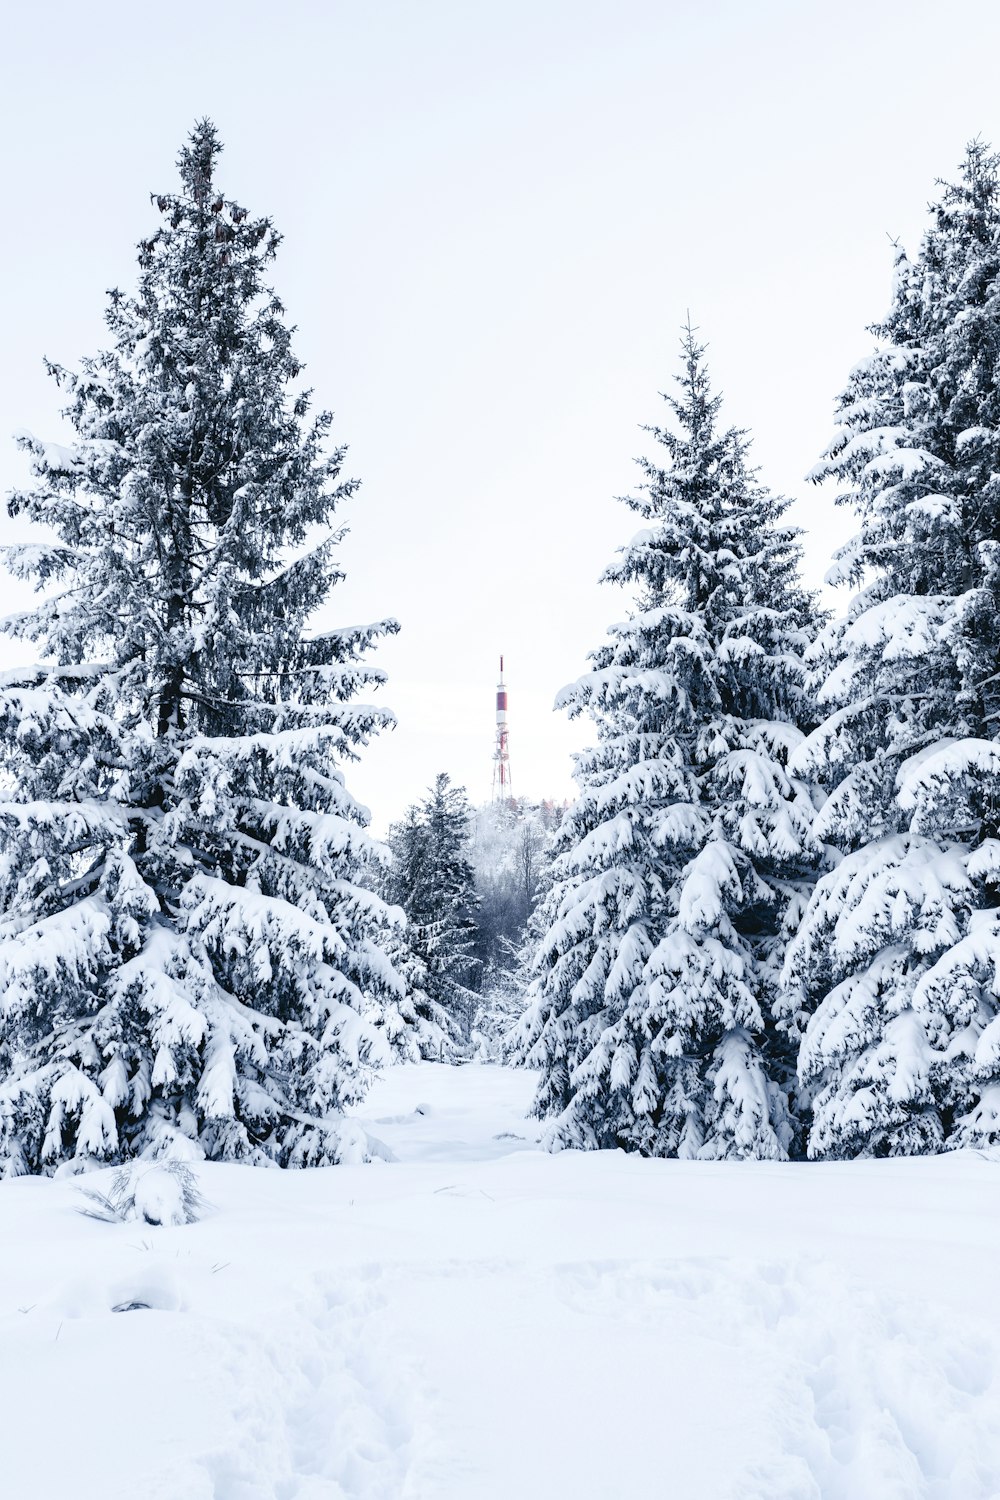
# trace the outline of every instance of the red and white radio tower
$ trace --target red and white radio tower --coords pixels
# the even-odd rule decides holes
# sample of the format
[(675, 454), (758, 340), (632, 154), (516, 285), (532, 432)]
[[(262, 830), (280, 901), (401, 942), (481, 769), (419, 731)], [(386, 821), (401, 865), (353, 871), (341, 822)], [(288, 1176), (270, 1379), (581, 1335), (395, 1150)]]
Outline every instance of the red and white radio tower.
[(494, 754), (493, 797), (494, 802), (504, 802), (512, 799), (512, 789), (508, 737), (507, 706), (507, 691), (504, 679), (504, 659), (500, 656), (500, 678), (498, 683), (496, 699), (496, 746)]

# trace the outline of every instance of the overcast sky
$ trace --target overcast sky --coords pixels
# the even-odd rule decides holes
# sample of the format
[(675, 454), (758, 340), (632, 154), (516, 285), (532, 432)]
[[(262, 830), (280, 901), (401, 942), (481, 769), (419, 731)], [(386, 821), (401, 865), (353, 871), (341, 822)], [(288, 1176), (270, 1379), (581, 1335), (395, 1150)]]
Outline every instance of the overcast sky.
[[(830, 435), (833, 400), (888, 304), (893, 237), (916, 247), (937, 176), (952, 176), (971, 135), (999, 141), (1000, 7), (992, 0), (851, 0), (836, 5), (775, 0), (506, 0), (502, 6), (471, 0), (181, 0), (170, 5), (42, 0), (7, 10), (0, 78), (6, 230), (0, 243), (5, 300), (0, 378), (0, 484), (5, 491), (24, 474), (9, 434), (20, 428), (59, 438), (58, 395), (42, 370), (42, 355), (70, 364), (102, 345), (105, 289), (133, 283), (135, 242), (155, 223), (148, 194), (174, 187), (176, 151), (196, 117), (210, 114), (227, 142), (220, 177), (227, 194), (274, 218), (286, 237), (273, 277), (299, 330), (297, 346), (363, 487), (351, 503), (331, 623), (398, 616), (403, 632), (378, 652), (399, 723), (348, 776), (381, 830), (444, 769), (479, 801), (490, 797), (497, 655), (508, 658), (514, 791), (531, 796), (571, 796), (570, 751), (589, 737), (550, 706), (628, 603), (597, 576), (638, 522), (614, 497), (635, 487), (634, 458), (651, 444), (639, 424), (662, 421), (687, 310), (706, 341), (728, 421), (751, 429), (765, 481), (795, 498), (814, 584), (851, 521), (803, 480)], [(7, 609), (22, 603), (8, 580)]]

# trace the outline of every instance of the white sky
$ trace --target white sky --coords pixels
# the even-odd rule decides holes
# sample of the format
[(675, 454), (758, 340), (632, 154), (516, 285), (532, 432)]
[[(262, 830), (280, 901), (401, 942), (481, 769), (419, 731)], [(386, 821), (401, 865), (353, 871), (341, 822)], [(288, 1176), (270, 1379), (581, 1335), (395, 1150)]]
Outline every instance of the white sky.
[[(330, 619), (343, 624), (395, 614), (404, 631), (378, 651), (400, 727), (369, 750), (348, 778), (383, 830), (444, 769), (478, 801), (490, 795), (497, 655), (507, 655), (515, 793), (571, 796), (569, 752), (589, 735), (550, 710), (557, 689), (586, 669), (586, 654), (627, 610), (623, 597), (595, 580), (638, 521), (612, 498), (635, 487), (634, 456), (654, 446), (638, 424), (662, 421), (687, 309), (707, 342), (727, 421), (751, 428), (765, 481), (795, 498), (814, 584), (851, 521), (802, 480), (830, 435), (833, 398), (870, 341), (864, 327), (888, 307), (892, 236), (915, 248), (937, 176), (952, 177), (969, 136), (1000, 140), (996, 81), (1000, 12), (994, 0), (845, 0), (835, 5), (792, 0), (418, 0), (176, 0), (169, 6), (46, 0), (7, 9), (0, 74), (5, 230), (0, 249), (6, 301), (0, 369), (0, 489), (23, 478), (22, 461), (4, 435), (22, 427), (58, 439), (58, 393), (42, 372), (42, 355), (70, 364), (103, 344), (104, 289), (133, 283), (134, 243), (153, 225), (149, 193), (174, 187), (176, 152), (196, 116), (211, 114), (226, 143), (220, 182), (253, 212), (271, 213), (286, 239), (274, 272), (320, 403), (336, 410), (335, 437), (351, 446), (346, 472), (360, 477)], [(8, 579), (5, 608), (22, 603)]]

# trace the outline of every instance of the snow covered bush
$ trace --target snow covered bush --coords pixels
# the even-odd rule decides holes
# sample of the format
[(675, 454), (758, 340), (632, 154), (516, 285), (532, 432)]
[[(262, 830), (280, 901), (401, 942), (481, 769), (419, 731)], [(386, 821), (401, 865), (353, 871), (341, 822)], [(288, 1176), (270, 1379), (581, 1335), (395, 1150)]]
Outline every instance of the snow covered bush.
[(784, 941), (797, 924), (817, 859), (809, 837), (814, 808), (808, 787), (786, 769), (805, 710), (801, 656), (807, 643), (812, 604), (797, 582), (798, 542), (783, 518), (787, 503), (769, 494), (748, 466), (745, 434), (718, 428), (719, 398), (712, 395), (701, 349), (687, 330), (679, 397), (667, 399), (679, 430), (650, 429), (664, 451), (660, 462), (643, 461), (643, 492), (627, 502), (646, 522), (605, 576), (638, 595), (631, 615), (591, 657), (594, 669), (560, 695), (571, 714), (590, 714), (598, 743), (576, 761), (580, 797), (561, 823), (530, 1005), (519, 1029), (520, 1055), (543, 1071), (536, 1110), (553, 1118), (547, 1138), (552, 1146), (625, 1147), (649, 1154), (784, 1158), (797, 1144), (789, 1106), (795, 1058), (773, 1020)]
[(206, 1206), (196, 1176), (188, 1164), (179, 1160), (165, 1160), (152, 1164), (132, 1162), (116, 1171), (106, 1194), (93, 1187), (80, 1188), (86, 1202), (80, 1211), (87, 1216), (108, 1223), (123, 1223), (137, 1220), (152, 1225), (175, 1226), (198, 1222)]
[(813, 478), (834, 478), (861, 521), (858, 533), (838, 555), (830, 580), (859, 588), (846, 615), (819, 638), (812, 658), (824, 720), (792, 757), (796, 773), (819, 781), (828, 794), (814, 831), (844, 857), (820, 882), (787, 959), (783, 1008), (803, 1038), (800, 1074), (815, 1113), (810, 1148), (814, 1156), (909, 1153), (1000, 1139), (1000, 951), (996, 911), (1000, 898), (1000, 547), (1000, 160), (977, 141), (967, 151), (958, 185), (945, 185), (917, 259), (898, 256), (892, 304), (874, 353), (854, 369), (839, 402), (837, 431)]
[(155, 198), (161, 225), (140, 247), (136, 295), (112, 292), (107, 315), (111, 346), (74, 372), (52, 366), (75, 437), (65, 448), (25, 436), (37, 482), (9, 502), (41, 528), (37, 544), (7, 549), (8, 566), (43, 590), (37, 608), (5, 622), (7, 631), (36, 645), (42, 664), (0, 682), (0, 907), (0, 1169), (7, 1173), (50, 1171), (66, 1160), (110, 1162), (171, 1152), (286, 1166), (333, 1162), (340, 1153), (338, 1111), (362, 1095), (373, 1064), (388, 1050), (379, 1025), (405, 991), (385, 952), (393, 918), (372, 889), (380, 852), (365, 829), (369, 816), (347, 793), (341, 767), (392, 716), (354, 698), (383, 679), (361, 657), (395, 622), (309, 634), (306, 625), (341, 575), (330, 516), (356, 485), (339, 479), (344, 450), (325, 451), (330, 415), (312, 416), (280, 302), (263, 280), (280, 240), (268, 219), (253, 219), (215, 184), (219, 139), (204, 121), (179, 155), (180, 191)]

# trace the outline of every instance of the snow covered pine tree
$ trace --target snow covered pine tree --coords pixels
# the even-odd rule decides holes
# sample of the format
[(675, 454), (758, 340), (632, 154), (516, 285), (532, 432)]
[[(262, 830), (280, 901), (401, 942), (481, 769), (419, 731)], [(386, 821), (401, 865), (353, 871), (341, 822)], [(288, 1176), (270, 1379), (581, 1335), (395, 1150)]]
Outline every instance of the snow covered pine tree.
[(796, 723), (804, 713), (800, 658), (808, 639), (811, 603), (799, 586), (797, 534), (782, 521), (787, 502), (768, 493), (747, 466), (747, 440), (739, 430), (718, 431), (719, 398), (712, 395), (702, 353), (689, 327), (684, 338), (680, 395), (667, 399), (680, 431), (650, 429), (666, 453), (665, 467), (643, 460), (643, 493), (626, 501), (648, 521), (604, 576), (637, 589), (637, 608), (591, 658), (595, 668), (559, 696), (572, 715), (588, 712), (597, 726), (597, 747), (577, 758), (580, 799), (568, 812), (557, 839), (556, 878), (546, 906), (550, 924), (537, 956), (538, 977), (521, 1029), (521, 1048), (543, 1074), (535, 1109), (556, 1117), (547, 1134), (551, 1146), (627, 1147), (647, 1154), (783, 1158), (795, 1147), (796, 1130), (787, 1106), (794, 1065), (773, 1023), (772, 1008), (785, 934), (797, 924), (815, 861), (808, 836), (814, 810), (807, 787), (787, 775), (786, 759), (802, 737)]
[(451, 786), (448, 774), (439, 774), (424, 803), (410, 809), (405, 820), (391, 829), (388, 842), (394, 858), (386, 893), (405, 912), (412, 967), (408, 971), (417, 980), (410, 996), (422, 1024), (440, 1030), (444, 1036), (423, 1048), (424, 1056), (440, 1056), (441, 1042), (467, 1042), (477, 996), (471, 988), (479, 966), (473, 954), (476, 932), (475, 914), (478, 904), (474, 875), (466, 850), (471, 813), (464, 788)]
[(340, 1106), (357, 1099), (384, 1044), (377, 1024), (402, 991), (381, 947), (389, 913), (366, 886), (377, 852), (338, 766), (392, 716), (350, 700), (384, 675), (359, 663), (374, 637), (396, 628), (393, 622), (308, 636), (304, 626), (341, 575), (328, 518), (356, 483), (337, 481), (344, 450), (322, 455), (330, 415), (310, 418), (281, 304), (262, 280), (280, 240), (268, 219), (250, 219), (214, 182), (220, 144), (211, 122), (199, 123), (179, 157), (181, 191), (155, 199), (163, 224), (140, 248), (137, 295), (112, 294), (106, 317), (113, 345), (74, 373), (52, 366), (77, 437), (69, 448), (24, 437), (38, 482), (9, 503), (57, 537), (7, 551), (14, 573), (57, 588), (33, 610), (5, 624), (51, 664), (6, 674), (0, 693), (0, 750), (8, 799), (0, 809), (0, 1164), (8, 1175), (166, 1152), (296, 1166), (332, 1161), (354, 1147), (336, 1123)]
[(838, 405), (839, 426), (814, 479), (836, 478), (844, 487), (838, 498), (860, 513), (861, 530), (839, 554), (829, 580), (861, 586), (844, 620), (828, 628), (813, 651), (821, 703), (828, 716), (795, 756), (795, 767), (830, 791), (815, 832), (844, 852), (842, 862), (819, 883), (788, 960), (786, 1009), (804, 1035), (800, 1071), (815, 1108), (810, 1153), (816, 1156), (911, 1153), (1000, 1139), (1000, 826), (1000, 748), (996, 743), (1000, 698), (1000, 212), (997, 157), (976, 141), (969, 146), (957, 185), (944, 187), (916, 262), (899, 254), (891, 311), (875, 332), (880, 347), (854, 370)]
[(425, 856), (425, 832), (418, 807), (411, 807), (404, 820), (390, 829), (388, 842), (392, 857), (390, 866), (383, 871), (380, 888), (386, 900), (398, 909), (400, 919), (389, 947), (390, 957), (405, 986), (405, 1000), (395, 1007), (394, 1016), (400, 1022), (386, 1029), (395, 1059), (399, 1061), (445, 1060), (461, 1041), (461, 1021), (430, 994), (433, 987), (418, 931), (407, 915), (406, 903), (410, 900)]

